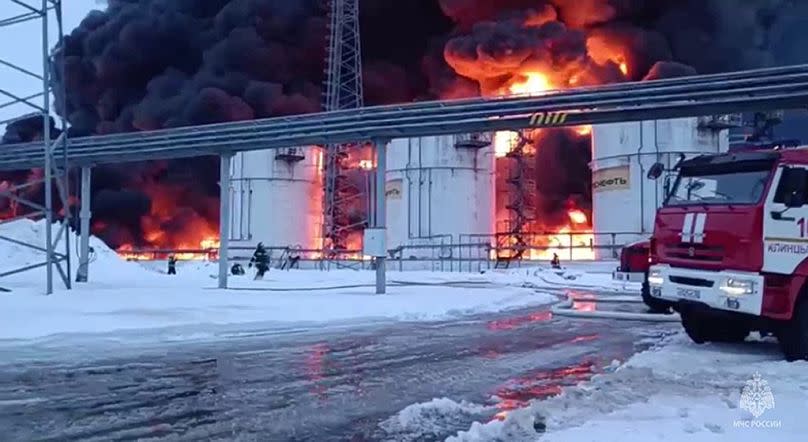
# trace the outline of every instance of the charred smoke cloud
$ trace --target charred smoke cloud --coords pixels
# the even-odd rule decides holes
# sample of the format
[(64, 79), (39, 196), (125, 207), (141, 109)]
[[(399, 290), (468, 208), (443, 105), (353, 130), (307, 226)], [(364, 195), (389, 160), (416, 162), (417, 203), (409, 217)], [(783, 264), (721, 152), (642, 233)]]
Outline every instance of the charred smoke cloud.
[[(361, 0), (361, 20), (366, 104), (379, 104), (439, 98), (458, 98), (493, 93), (519, 72), (536, 68), (552, 73), (552, 82), (565, 86), (657, 78), (804, 62), (808, 2), (795, 0)], [(136, 131), (313, 112), (320, 110), (328, 25), (326, 2), (319, 0), (109, 0), (107, 10), (91, 12), (65, 41), (56, 58), (64, 64), (64, 73), (56, 76), (67, 92), (55, 100), (58, 112), (70, 121), (72, 136)], [(127, 243), (146, 245), (167, 239), (151, 237), (145, 232), (156, 225), (168, 235), (184, 223), (214, 228), (217, 222), (217, 170), (215, 158), (98, 168), (93, 185), (97, 233), (115, 245)], [(547, 141), (546, 160), (563, 165), (567, 178), (547, 180), (543, 204), (551, 212), (571, 195), (587, 194), (588, 149), (575, 147), (565, 154), (563, 137)], [(40, 136), (32, 124), (22, 122), (8, 126), (3, 142), (33, 140)], [(178, 197), (170, 216), (159, 212), (168, 197)]]

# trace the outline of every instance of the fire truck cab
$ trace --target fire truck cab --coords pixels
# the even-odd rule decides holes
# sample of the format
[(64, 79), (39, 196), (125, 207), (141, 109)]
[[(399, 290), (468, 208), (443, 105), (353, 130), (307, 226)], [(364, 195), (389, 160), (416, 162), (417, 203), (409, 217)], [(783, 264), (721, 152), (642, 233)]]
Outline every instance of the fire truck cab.
[(777, 150), (753, 150), (701, 156), (679, 162), (677, 176), (662, 207), (657, 212), (651, 247), (651, 265), (648, 280), (651, 297), (672, 302), (681, 316), (684, 329), (695, 343), (711, 341), (740, 342), (752, 331), (776, 335), (787, 360), (808, 359), (808, 216), (808, 148)]
[(650, 266), (650, 240), (642, 240), (625, 245), (620, 252), (620, 265), (612, 274), (612, 280), (622, 282), (637, 282), (641, 283), (641, 293), (642, 299), (645, 304), (652, 313), (669, 313), (672, 307), (672, 303), (658, 298), (651, 297), (647, 280), (648, 273)]

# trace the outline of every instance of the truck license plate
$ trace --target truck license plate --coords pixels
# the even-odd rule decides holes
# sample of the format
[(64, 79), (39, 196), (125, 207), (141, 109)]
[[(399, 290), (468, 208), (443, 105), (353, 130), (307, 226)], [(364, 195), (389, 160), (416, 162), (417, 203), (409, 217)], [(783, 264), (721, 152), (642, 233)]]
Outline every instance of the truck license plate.
[(689, 299), (693, 299), (697, 300), (700, 299), (700, 291), (695, 289), (677, 288), (677, 296), (681, 298)]

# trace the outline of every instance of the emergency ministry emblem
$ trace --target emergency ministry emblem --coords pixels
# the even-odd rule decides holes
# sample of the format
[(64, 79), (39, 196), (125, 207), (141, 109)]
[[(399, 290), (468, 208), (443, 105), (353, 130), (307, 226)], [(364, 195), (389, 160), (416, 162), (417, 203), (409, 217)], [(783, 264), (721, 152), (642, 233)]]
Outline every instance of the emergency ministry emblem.
[(759, 418), (765, 411), (774, 409), (775, 405), (775, 400), (768, 382), (761, 377), (760, 373), (755, 373), (751, 379), (747, 380), (742, 392), (739, 407), (751, 413), (755, 418)]

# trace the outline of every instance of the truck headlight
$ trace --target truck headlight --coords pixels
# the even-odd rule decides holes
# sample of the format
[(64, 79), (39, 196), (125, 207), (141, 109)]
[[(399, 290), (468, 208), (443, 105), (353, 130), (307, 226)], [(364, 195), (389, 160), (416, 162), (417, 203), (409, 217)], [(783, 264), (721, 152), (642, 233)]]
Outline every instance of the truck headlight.
[(727, 278), (719, 288), (722, 291), (729, 296), (737, 296), (748, 295), (754, 293), (755, 283), (754, 281), (741, 279)]
[(649, 285), (652, 286), (660, 286), (664, 283), (664, 279), (661, 272), (657, 270), (653, 270), (649, 272), (648, 281)]

